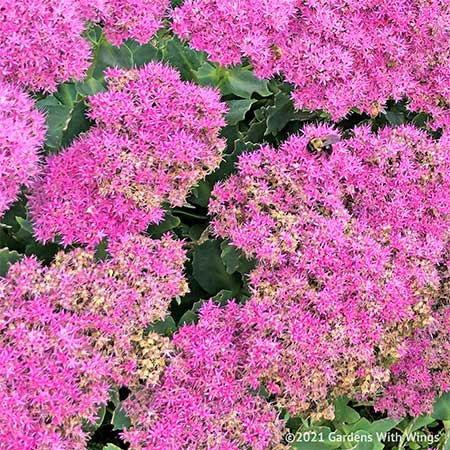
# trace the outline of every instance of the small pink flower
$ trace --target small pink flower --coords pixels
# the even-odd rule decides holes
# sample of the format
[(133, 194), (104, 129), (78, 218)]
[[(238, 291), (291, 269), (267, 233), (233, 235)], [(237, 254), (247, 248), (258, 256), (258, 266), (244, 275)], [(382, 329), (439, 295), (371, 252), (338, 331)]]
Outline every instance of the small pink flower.
[(0, 82), (0, 216), (5, 212), (18, 195), (22, 185), (29, 186), (36, 177), (39, 171), (38, 164), (40, 147), (43, 143), (45, 134), (44, 116), (34, 107), (32, 100), (16, 86)]

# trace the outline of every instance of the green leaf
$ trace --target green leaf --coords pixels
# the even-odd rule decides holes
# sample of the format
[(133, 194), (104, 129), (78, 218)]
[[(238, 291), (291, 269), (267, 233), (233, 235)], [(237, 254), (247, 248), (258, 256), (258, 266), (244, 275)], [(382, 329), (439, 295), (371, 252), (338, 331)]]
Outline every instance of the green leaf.
[(196, 322), (198, 318), (197, 314), (193, 311), (191, 310), (187, 310), (182, 316), (179, 321), (179, 324), (177, 325), (181, 326), (189, 324)]
[(351, 424), (357, 422), (360, 418), (360, 414), (352, 408), (348, 406), (348, 400), (344, 398), (340, 398), (335, 401), (334, 407), (335, 405), (335, 417), (334, 422)]
[(383, 437), (388, 430), (384, 431), (381, 431), (382, 427), (380, 425), (380, 431), (374, 431), (372, 429), (371, 424), (367, 419), (363, 418), (353, 426), (351, 428), (344, 439), (343, 445), (343, 449), (348, 448), (362, 450), (382, 450), (384, 446), (381, 441)]
[(231, 275), (236, 272), (243, 274), (250, 272), (255, 266), (255, 261), (246, 259), (242, 251), (232, 245), (227, 241), (221, 242), (221, 258), (226, 268), (227, 273)]
[(166, 336), (170, 336), (175, 331), (177, 327), (175, 321), (170, 315), (163, 320), (160, 320), (155, 322), (149, 327), (149, 331), (155, 332), (161, 335)]
[(51, 149), (59, 149), (61, 146), (64, 132), (67, 128), (70, 121), (72, 108), (66, 105), (60, 104), (56, 98), (50, 96), (42, 100), (36, 102), (37, 107), (45, 114), (46, 119), (47, 131), (45, 145)]
[(236, 274), (230, 275), (227, 271), (221, 259), (221, 250), (219, 242), (214, 240), (209, 240), (201, 245), (196, 247), (194, 251), (193, 262), (193, 276), (202, 288), (211, 295), (215, 295), (223, 289), (231, 291), (235, 294), (240, 290), (240, 277)]
[(18, 261), (22, 256), (16, 251), (11, 251), (7, 248), (4, 248), (0, 249), (0, 276), (4, 277), (7, 273), (10, 266), (11, 265)]
[(163, 51), (163, 59), (171, 65), (177, 68), (181, 75), (182, 79), (191, 81), (192, 80), (197, 81), (197, 71), (204, 62), (206, 58), (204, 53), (199, 52), (192, 49), (188, 46), (182, 43), (178, 38), (175, 37), (167, 42)]
[(343, 432), (342, 449), (375, 450), (382, 450), (384, 447), (381, 442), (383, 435), (394, 428), (399, 421), (388, 419), (382, 419), (377, 421), (371, 422), (366, 418), (361, 416), (354, 410), (348, 406), (346, 399), (339, 399), (335, 404), (336, 410), (334, 423), (337, 428)]
[(104, 449), (102, 450), (122, 450), (121, 448), (113, 444), (110, 443), (108, 444), (102, 448)]
[(444, 436), (443, 445), (443, 449), (441, 450), (450, 450), (450, 421), (443, 421), (445, 431)]
[(114, 386), (116, 387), (111, 387), (109, 392), (110, 398), (110, 400), (113, 404), (116, 407), (120, 405), (120, 396), (118, 387)]
[(419, 112), (421, 113), (416, 114), (412, 120), (412, 123), (417, 127), (425, 127), (426, 123), (429, 121), (430, 117), (429, 115), (423, 112)]
[(207, 224), (201, 223), (197, 223), (199, 224), (195, 224), (191, 227), (185, 226), (189, 227), (186, 229), (188, 230), (186, 234), (192, 241), (196, 241), (200, 239), (202, 234), (204, 233), (207, 226)]
[(19, 229), (13, 233), (16, 240), (22, 243), (26, 244), (34, 240), (32, 224), (24, 218), (20, 216), (16, 216), (15, 219), (18, 225), (19, 225)]
[(86, 96), (92, 96), (96, 94), (105, 90), (104, 84), (94, 78), (89, 78), (83, 81), (77, 81), (75, 84), (76, 89), (81, 95)]
[(409, 432), (413, 432), (421, 428), (426, 427), (432, 424), (435, 420), (433, 417), (425, 415), (419, 417), (414, 420), (414, 423)]
[(289, 121), (295, 119), (295, 110), (292, 102), (289, 96), (286, 93), (280, 92), (275, 95), (275, 102), (273, 106), (269, 108), (269, 112), (267, 118), (267, 128), (275, 137), (286, 126)]
[(243, 121), (247, 112), (251, 109), (252, 105), (258, 101), (254, 99), (243, 99), (241, 100), (233, 100), (226, 102), (229, 108), (228, 113), (226, 117), (226, 120), (229, 125), (234, 125), (241, 121)]
[(111, 257), (111, 256), (108, 251), (108, 240), (107, 238), (103, 238), (101, 242), (96, 246), (95, 250), (95, 254), (94, 254), (96, 261), (104, 261)]
[(380, 443), (375, 436), (368, 432), (364, 430), (358, 430), (352, 434), (349, 442), (351, 450), (381, 450), (385, 447)]
[(123, 430), (130, 427), (131, 423), (130, 419), (126, 414), (121, 407), (121, 403), (119, 403), (116, 407), (113, 413), (112, 417), (111, 422), (113, 426), (113, 430)]
[(226, 70), (222, 86), (222, 91), (223, 95), (233, 94), (239, 97), (246, 98), (250, 98), (252, 94), (256, 93), (263, 97), (272, 95), (272, 92), (268, 88), (268, 81), (258, 79), (251, 71), (238, 68), (234, 69)]
[(434, 405), (434, 409), (432, 415), (433, 419), (444, 420), (450, 420), (450, 392), (444, 394), (438, 399), (437, 399)]
[(207, 182), (202, 180), (197, 185), (189, 199), (190, 203), (207, 208), (211, 194), (211, 189)]
[(121, 46), (120, 48), (113, 46), (110, 42), (103, 40), (96, 50), (95, 66), (92, 75), (98, 80), (103, 80), (105, 69), (109, 67), (128, 68), (133, 68), (133, 62), (132, 55), (127, 47)]
[(218, 87), (220, 86), (222, 78), (224, 72), (222, 68), (219, 67), (208, 62), (204, 62), (198, 69), (195, 73), (195, 78), (196, 76), (197, 81), (200, 85)]
[(249, 128), (244, 136), (244, 140), (247, 144), (249, 142), (252, 143), (259, 143), (263, 142), (267, 131), (267, 122), (265, 117), (261, 119), (256, 119), (251, 122)]
[(68, 147), (76, 137), (90, 128), (91, 124), (87, 117), (87, 107), (86, 103), (82, 100), (74, 104), (73, 108), (70, 113), (70, 119), (65, 128), (63, 132), (61, 143), (61, 147)]
[(385, 113), (386, 117), (386, 118), (390, 125), (397, 126), (405, 123), (405, 116), (403, 112), (391, 111), (389, 111)]
[(136, 47), (133, 51), (133, 57), (134, 67), (138, 68), (152, 61), (160, 61), (162, 58), (162, 56), (158, 50), (151, 44), (146, 44), (144, 45), (140, 45)]
[(237, 249), (229, 244), (223, 245), (225, 243), (222, 243), (221, 248), (222, 248), (221, 257), (224, 264), (226, 268), (227, 273), (232, 274), (238, 270), (240, 262), (240, 256)]
[(174, 216), (169, 212), (166, 212), (165, 216), (164, 221), (157, 225), (153, 225), (149, 226), (147, 230), (149, 234), (156, 238), (160, 238), (163, 234), (175, 228), (180, 225), (181, 221), (178, 217)]
[(229, 300), (233, 298), (233, 292), (228, 290), (221, 290), (220, 292), (213, 297), (213, 299), (216, 303), (220, 303), (221, 305), (225, 305), (228, 301)]
[(77, 101), (77, 92), (74, 83), (68, 83), (64, 83), (59, 86), (57, 91), (54, 96), (60, 103), (72, 108)]
[(367, 427), (367, 431), (371, 433), (386, 433), (391, 430), (395, 428), (395, 426), (401, 421), (399, 420), (395, 420), (388, 418), (384, 419), (382, 419), (372, 422), (369, 423), (371, 424)]
[(106, 405), (102, 405), (97, 414), (98, 418), (95, 424), (95, 429), (97, 429), (102, 425), (106, 415)]
[(16, 216), (16, 220), (19, 225), (24, 231), (28, 233), (33, 234), (33, 228), (31, 222), (27, 220), (22, 217), (18, 216)]
[(25, 247), (25, 255), (30, 256), (34, 255), (39, 259), (49, 264), (53, 259), (56, 253), (62, 249), (58, 244), (53, 243), (49, 243), (44, 245), (37, 242), (32, 242)]
[(355, 422), (349, 425), (343, 426), (343, 428), (346, 434), (347, 433), (354, 432), (358, 430), (367, 430), (371, 427), (371, 422), (367, 419), (364, 417), (362, 417)]

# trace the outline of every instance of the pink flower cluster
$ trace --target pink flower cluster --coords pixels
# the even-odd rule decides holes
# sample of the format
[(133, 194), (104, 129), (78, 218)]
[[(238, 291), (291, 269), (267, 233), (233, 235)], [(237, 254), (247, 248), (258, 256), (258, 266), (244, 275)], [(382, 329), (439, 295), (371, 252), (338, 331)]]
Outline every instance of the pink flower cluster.
[(174, 338), (175, 351), (159, 385), (152, 390), (144, 389), (125, 402), (124, 406), (136, 426), (123, 434), (134, 450), (193, 450), (204, 448), (215, 450), (238, 450), (246, 448), (257, 450), (285, 448), (276, 446), (281, 441), (282, 421), (278, 419), (276, 410), (261, 397), (250, 392), (249, 386), (245, 381), (245, 362), (247, 339), (251, 330), (241, 327), (239, 306), (233, 303), (224, 310), (210, 302), (202, 308), (199, 324), (184, 326)]
[(334, 144), (330, 155), (322, 149), (309, 145), (313, 139), (338, 139), (337, 130), (324, 126), (304, 128), (304, 135), (291, 137), (278, 151), (268, 147), (240, 157), (238, 174), (216, 186), (210, 207), (216, 232), (251, 257), (256, 257), (261, 263), (251, 275), (252, 299), (244, 306), (245, 324), (255, 324), (249, 346), (251, 357), (247, 364), (250, 380), (256, 388), (260, 382), (277, 398), (278, 403), (294, 414), (312, 413), (319, 417), (333, 417), (331, 401), (342, 394), (354, 398), (372, 398), (389, 383), (391, 375), (389, 367), (399, 359), (405, 342), (414, 330), (429, 325), (441, 281), (437, 266), (442, 260), (448, 236), (450, 181), (450, 161), (447, 136), (439, 143), (412, 127), (382, 130), (375, 135), (366, 127), (355, 128), (353, 137)]
[(55, 91), (59, 83), (83, 78), (91, 62), (92, 54), (89, 43), (82, 36), (88, 25), (88, 20), (102, 23), (107, 37), (116, 45), (121, 45), (125, 39), (134, 39), (143, 44), (150, 40), (160, 27), (169, 4), (168, 0), (39, 0), (28, 1), (20, 0), (0, 0), (0, 79), (19, 84), (32, 90)]
[(217, 135), (224, 122), (225, 107), (214, 90), (181, 81), (178, 72), (164, 65), (152, 63), (139, 70), (108, 70), (106, 77), (109, 88), (107, 92), (98, 94), (90, 99), (90, 117), (98, 124), (59, 155), (48, 157), (45, 175), (35, 187), (29, 202), (37, 237), (43, 241), (51, 240), (55, 233), (60, 233), (64, 244), (78, 242), (94, 245), (106, 236), (115, 238), (124, 234), (143, 231), (149, 223), (160, 223), (164, 214), (163, 203), (182, 207), (191, 188), (220, 164), (224, 143)]
[(164, 366), (170, 347), (166, 339), (152, 333), (144, 335), (143, 330), (151, 321), (165, 317), (170, 299), (187, 291), (183, 271), (185, 255), (180, 242), (165, 236), (160, 242), (141, 237), (129, 238), (110, 247), (111, 259), (96, 263), (93, 253), (78, 249), (66, 254), (60, 252), (51, 267), (44, 267), (32, 258), (27, 258), (11, 267), (6, 278), (1, 280), (0, 287), (0, 439), (11, 450), (73, 450), (85, 448), (87, 435), (83, 430), (84, 422), (95, 422), (99, 406), (107, 401), (111, 384), (132, 386), (155, 382)]
[(77, 1), (69, 0), (35, 0), (31, 1), (17, 0), (12, 2), (8, 0), (0, 0), (0, 79), (18, 83), (32, 90), (56, 91), (57, 84), (73, 78), (79, 79), (83, 77), (90, 63), (91, 54), (89, 43), (80, 36), (85, 28), (85, 22)]
[[(352, 137), (335, 142), (330, 152), (310, 145), (312, 139), (338, 138), (336, 130), (327, 126), (305, 127), (303, 136), (290, 138), (278, 151), (267, 147), (241, 157), (238, 174), (216, 187), (211, 205), (216, 232), (260, 262), (250, 276), (252, 296), (243, 306), (231, 302), (224, 308), (208, 303), (201, 310), (199, 324), (184, 327), (173, 337), (174, 350), (166, 370), (163, 356), (145, 383), (134, 382), (131, 395), (124, 405), (133, 425), (122, 434), (134, 449), (195, 449), (205, 445), (217, 450), (284, 448), (279, 444), (283, 426), (275, 411), (285, 407), (292, 415), (311, 414), (315, 418), (333, 418), (332, 400), (343, 395), (362, 400), (378, 398), (377, 409), (387, 409), (392, 417), (428, 412), (436, 395), (449, 389), (448, 367), (450, 363), (448, 307), (441, 305), (447, 301), (448, 277), (442, 262), (446, 257), (450, 164), (447, 134), (438, 142), (412, 127), (385, 129), (375, 135), (366, 127), (356, 128)], [(146, 372), (156, 364), (140, 363)], [(168, 348), (160, 344), (160, 352)]]
[(419, 1), (411, 0), (376, 1), (372, 0), (313, 0), (306, 2), (298, 0), (256, 1), (218, 0), (188, 0), (172, 13), (174, 30), (181, 38), (188, 38), (195, 49), (207, 51), (213, 60), (226, 65), (238, 63), (242, 55), (249, 58), (259, 76), (266, 77), (280, 73), (296, 87), (293, 97), (298, 108), (327, 110), (336, 118), (344, 117), (353, 106), (370, 114), (376, 114), (389, 98), (398, 100), (405, 96), (409, 97), (411, 110), (424, 110), (440, 120), (449, 121), (450, 86), (449, 37), (450, 8), (446, 0)]
[(101, 22), (106, 36), (114, 45), (119, 46), (126, 40), (133, 39), (142, 44), (147, 43), (162, 25), (162, 21), (170, 5), (170, 0), (80, 0), (86, 3), (85, 10), (89, 19), (97, 22)]
[(383, 395), (375, 405), (377, 410), (388, 411), (391, 417), (399, 418), (408, 415), (419, 416), (432, 411), (434, 402), (439, 395), (450, 390), (450, 309), (448, 305), (448, 289), (445, 300), (446, 306), (437, 309), (429, 326), (424, 329), (417, 329), (406, 341), (399, 352), (401, 356), (400, 360), (391, 368), (392, 378)]
[(32, 100), (16, 86), (0, 82), (0, 217), (17, 197), (21, 185), (29, 185), (38, 173), (39, 150), (44, 141), (45, 129), (43, 115), (35, 109)]
[(173, 20), (172, 29), (183, 39), (189, 39), (192, 47), (197, 50), (206, 51), (211, 59), (225, 65), (238, 64), (241, 60), (242, 55), (249, 57), (254, 65), (260, 77), (269, 77), (277, 71), (277, 66), (274, 51), (275, 42), (283, 42), (289, 32), (290, 21), (295, 17), (295, 2), (291, 0), (257, 0), (252, 2), (236, 0), (185, 0), (181, 7), (175, 9), (171, 14)]

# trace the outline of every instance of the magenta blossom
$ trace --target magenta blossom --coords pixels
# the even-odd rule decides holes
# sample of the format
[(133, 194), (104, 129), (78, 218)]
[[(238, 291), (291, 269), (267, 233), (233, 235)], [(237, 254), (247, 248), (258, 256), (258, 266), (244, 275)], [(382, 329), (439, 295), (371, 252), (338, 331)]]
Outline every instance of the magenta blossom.
[(375, 0), (313, 0), (306, 2), (299, 0), (254, 1), (246, 0), (187, 0), (172, 13), (174, 31), (182, 38), (187, 38), (195, 49), (207, 51), (213, 60), (225, 65), (238, 64), (243, 56), (250, 60), (258, 76), (266, 78), (280, 73), (296, 87), (293, 97), (298, 108), (328, 110), (335, 119), (343, 117), (354, 107), (376, 116), (388, 99), (400, 100), (407, 95), (410, 110), (423, 110), (436, 116), (437, 124), (450, 123), (449, 105), (450, 99), (449, 29), (450, 13), (447, 0), (433, 0), (428, 2), (408, 0), (379, 1)]
[(33, 258), (27, 258), (11, 267), (6, 278), (0, 282), (0, 439), (10, 450), (82, 450), (86, 448), (87, 435), (83, 425), (96, 422), (98, 408), (108, 401), (110, 386), (131, 386), (156, 383), (171, 349), (167, 340), (153, 333), (144, 334), (143, 330), (152, 321), (164, 318), (171, 299), (186, 292), (183, 270), (185, 255), (180, 243), (166, 236), (159, 242), (142, 237), (131, 237), (110, 247), (111, 258), (97, 263), (93, 253), (78, 249), (67, 254), (59, 253), (51, 267), (44, 267)]
[(78, 1), (68, 0), (34, 0), (30, 1), (18, 0), (0, 0), (0, 79), (18, 83), (32, 90), (54, 91), (59, 83), (74, 79), (82, 78), (90, 64), (91, 54), (89, 43), (82, 37), (86, 24)]
[(257, 394), (253, 393), (244, 379), (245, 362), (248, 331), (240, 326), (239, 306), (233, 303), (224, 310), (208, 302), (202, 309), (199, 324), (184, 326), (174, 338), (174, 353), (159, 386), (136, 391), (124, 405), (134, 424), (131, 429), (123, 434), (133, 450), (196, 450), (202, 448), (218, 450), (237, 450), (250, 448), (256, 450), (276, 449), (281, 439), (282, 421), (278, 419), (275, 409)]
[(56, 233), (61, 235), (64, 244), (78, 242), (94, 245), (106, 236), (114, 238), (127, 233), (143, 231), (149, 223), (160, 223), (164, 214), (163, 204), (182, 207), (191, 189), (220, 163), (224, 142), (217, 135), (223, 125), (225, 108), (216, 91), (181, 81), (176, 71), (160, 64), (150, 64), (139, 70), (124, 70), (114, 69), (107, 72), (109, 90), (90, 98), (90, 117), (95, 120), (97, 125), (59, 154), (48, 158), (45, 175), (35, 188), (29, 202), (37, 238), (43, 241), (51, 240)]
[(135, 40), (141, 44), (147, 43), (162, 25), (162, 21), (170, 5), (170, 0), (80, 0), (84, 7), (85, 15), (91, 20), (102, 23), (103, 29), (107, 37), (114, 45), (119, 46), (126, 40), (131, 39)]
[[(447, 134), (438, 142), (412, 127), (382, 130), (375, 134), (365, 127), (355, 128), (353, 137), (343, 140), (335, 129), (325, 126), (307, 126), (303, 136), (292, 136), (278, 151), (266, 146), (255, 152), (243, 155), (238, 162), (238, 173), (215, 187), (210, 207), (216, 233), (259, 261), (259, 266), (249, 275), (253, 297), (243, 308), (241, 318), (253, 331), (249, 339), (250, 358), (247, 363), (249, 382), (255, 389), (262, 383), (277, 397), (277, 402), (295, 415), (311, 413), (316, 417), (333, 418), (332, 400), (343, 395), (353, 398), (372, 399), (391, 382), (390, 367), (398, 361), (410, 335), (432, 323), (442, 281), (440, 270), (448, 240), (450, 184), (450, 163)], [(330, 140), (335, 143), (327, 150), (319, 145)], [(416, 409), (402, 409), (415, 415), (421, 413)], [(439, 389), (430, 387), (430, 393)]]
[(21, 185), (29, 186), (38, 173), (39, 150), (44, 140), (45, 132), (44, 117), (34, 106), (32, 100), (16, 86), (0, 82), (0, 217), (16, 198), (20, 190)]

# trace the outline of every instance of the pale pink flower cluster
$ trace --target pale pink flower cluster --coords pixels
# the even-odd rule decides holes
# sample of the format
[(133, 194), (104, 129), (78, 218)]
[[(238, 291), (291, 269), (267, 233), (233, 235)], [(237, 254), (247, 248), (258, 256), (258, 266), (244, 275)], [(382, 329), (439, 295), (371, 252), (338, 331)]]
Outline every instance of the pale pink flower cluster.
[(27, 258), (11, 267), (6, 278), (0, 281), (0, 424), (0, 439), (10, 450), (68, 450), (85, 449), (87, 436), (83, 425), (95, 422), (98, 408), (108, 400), (111, 384), (119, 387), (154, 383), (164, 366), (170, 347), (166, 339), (152, 333), (145, 335), (142, 330), (152, 321), (164, 318), (171, 299), (186, 292), (186, 285), (183, 275), (185, 256), (181, 243), (166, 236), (159, 242), (143, 237), (133, 237), (110, 246), (111, 258), (97, 263), (93, 253), (78, 249), (66, 254), (59, 253), (50, 267), (44, 267), (33, 258)]
[(189, 39), (195, 49), (207, 51), (213, 60), (225, 65), (238, 63), (242, 55), (249, 58), (259, 76), (266, 77), (280, 73), (296, 87), (293, 97), (298, 108), (328, 110), (334, 118), (344, 117), (353, 106), (370, 114), (376, 114), (389, 98), (400, 100), (405, 96), (409, 97), (411, 110), (424, 110), (439, 119), (438, 123), (449, 121), (450, 85), (449, 35), (450, 9), (447, 0), (418, 1), (412, 0), (375, 1), (371, 0), (314, 0), (306, 2), (298, 0), (257, 1), (241, 0), (189, 0), (173, 12), (173, 29), (180, 37)]
[(237, 450), (249, 448), (257, 450), (285, 448), (276, 446), (281, 442), (283, 422), (277, 418), (277, 411), (260, 396), (251, 392), (250, 387), (245, 381), (245, 363), (247, 340), (253, 329), (241, 326), (240, 307), (233, 302), (223, 309), (210, 302), (202, 308), (199, 324), (183, 327), (174, 337), (174, 353), (159, 385), (151, 389), (142, 389), (123, 404), (136, 426), (123, 434), (134, 450), (193, 450), (204, 448), (215, 450)]
[(164, 65), (152, 63), (139, 70), (109, 70), (106, 75), (109, 88), (107, 92), (98, 94), (90, 99), (90, 117), (97, 123), (92, 129), (59, 154), (48, 158), (45, 175), (35, 188), (29, 202), (37, 238), (43, 241), (50, 240), (58, 232), (64, 244), (78, 242), (94, 245), (106, 236), (114, 238), (127, 233), (143, 231), (149, 223), (160, 223), (164, 214), (163, 204), (182, 207), (192, 187), (220, 164), (224, 141), (218, 137), (219, 128), (223, 126), (225, 107), (216, 91), (181, 81), (178, 72)]
[(387, 411), (391, 417), (398, 418), (408, 415), (417, 416), (429, 413), (433, 410), (433, 404), (439, 395), (450, 390), (450, 310), (448, 306), (448, 290), (445, 299), (446, 306), (437, 309), (429, 326), (424, 329), (416, 329), (399, 350), (401, 358), (391, 369), (392, 379), (381, 398), (374, 404), (377, 410)]
[(38, 170), (39, 151), (44, 139), (45, 131), (44, 118), (42, 114), (34, 108), (32, 100), (16, 86), (0, 82), (0, 217), (5, 212), (18, 195), (21, 185), (29, 186), (33, 179), (37, 176)]
[(261, 263), (251, 275), (252, 297), (243, 310), (246, 324), (255, 324), (249, 346), (251, 357), (248, 363), (249, 376), (255, 389), (262, 382), (292, 414), (312, 413), (316, 416), (333, 417), (330, 400), (343, 395), (355, 398), (373, 398), (390, 380), (389, 366), (399, 359), (402, 346), (413, 330), (427, 326), (432, 320), (432, 309), (440, 287), (438, 265), (442, 260), (448, 236), (450, 181), (450, 162), (447, 137), (438, 143), (413, 127), (381, 130), (377, 135), (365, 127), (355, 128), (353, 137), (333, 144), (331, 155), (307, 145), (315, 138), (339, 137), (337, 131), (325, 126), (304, 128), (304, 135), (291, 137), (278, 151), (268, 147), (240, 157), (239, 173), (215, 187), (210, 207), (216, 232), (251, 257), (256, 257)]

